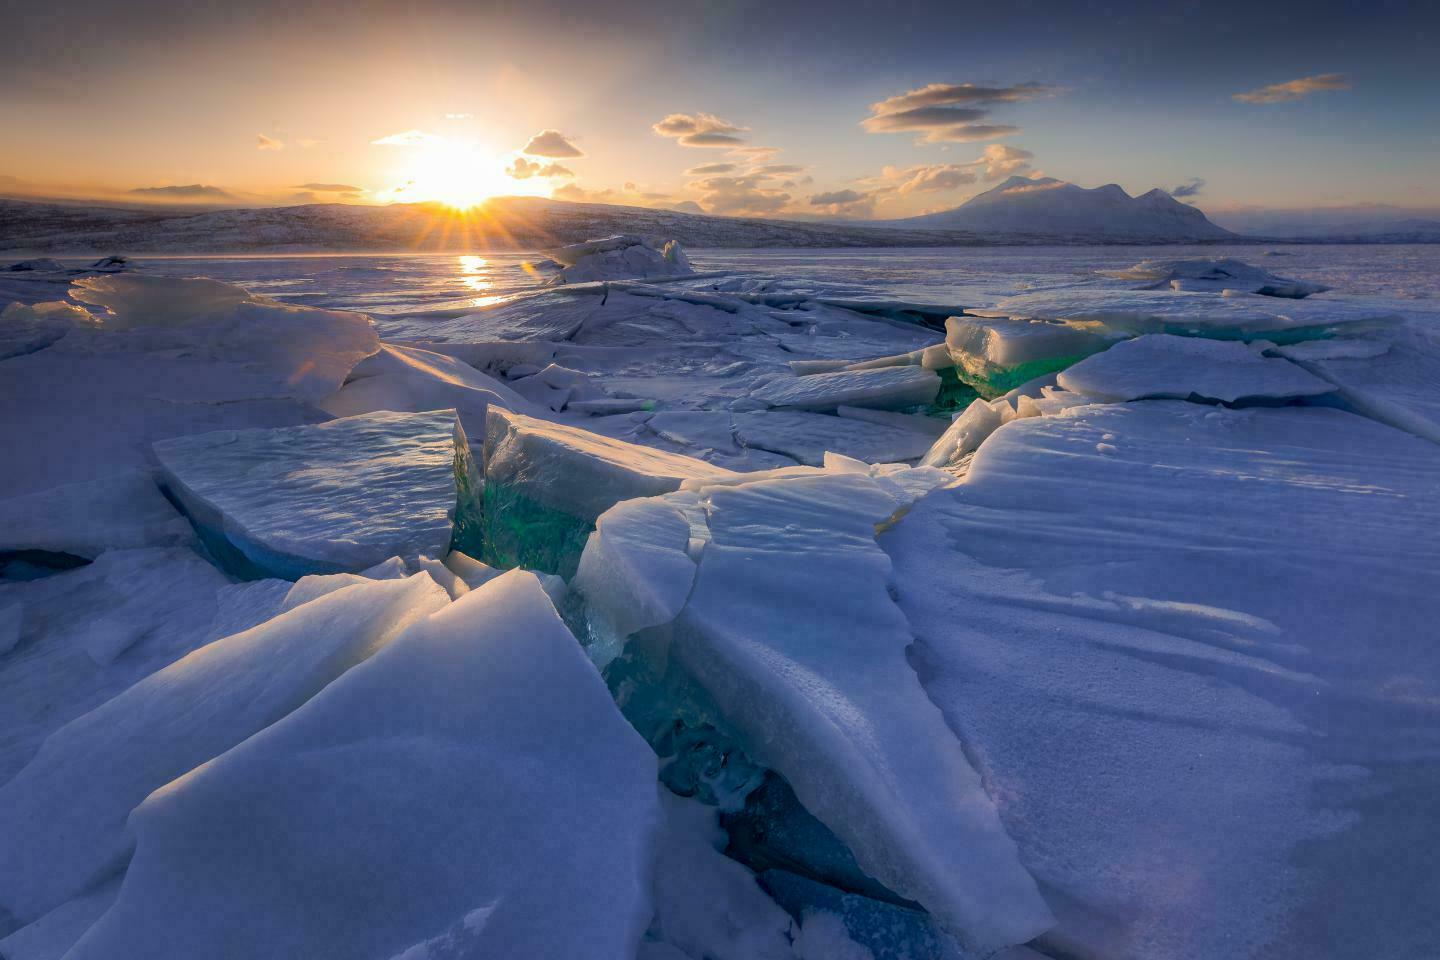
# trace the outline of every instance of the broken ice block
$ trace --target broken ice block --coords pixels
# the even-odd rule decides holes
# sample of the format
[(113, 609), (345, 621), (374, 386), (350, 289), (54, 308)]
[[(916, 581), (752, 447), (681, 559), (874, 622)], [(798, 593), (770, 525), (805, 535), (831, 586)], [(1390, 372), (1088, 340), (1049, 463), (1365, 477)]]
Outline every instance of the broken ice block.
[(1148, 284), (1144, 289), (1162, 289), (1217, 292), (1235, 290), (1267, 296), (1298, 299), (1330, 290), (1329, 286), (1314, 282), (1280, 277), (1265, 270), (1232, 258), (1210, 258), (1146, 260), (1124, 270), (1100, 271), (1104, 275), (1118, 279), (1140, 281)]
[(851, 418), (800, 411), (778, 410), (758, 413), (742, 413), (734, 416), (735, 436), (743, 446), (763, 449), (788, 456), (803, 464), (821, 467), (826, 452), (838, 453), (871, 463), (899, 462), (918, 458), (929, 448), (932, 438), (915, 430), (889, 426)]
[(486, 419), (484, 502), (484, 561), (496, 566), (529, 568), (568, 577), (574, 573), (586, 540), (598, 517), (617, 502), (676, 490), (684, 480), (734, 477), (731, 471), (687, 457), (632, 444), (492, 407)]
[(153, 446), (168, 483), (211, 551), (230, 570), (241, 577), (273, 576), (293, 580), (310, 573), (357, 572), (394, 556), (443, 556), (454, 542), (455, 548), (477, 553), (480, 530), (480, 480), (454, 410), (415, 414), (375, 413), (304, 427), (213, 432), (159, 442)]
[(951, 317), (946, 322), (946, 342), (956, 374), (963, 383), (971, 387), (984, 399), (993, 399), (1040, 376), (1063, 369), (1090, 355), (1106, 349), (1115, 339), (1081, 325), (987, 316), (983, 318), (966, 316)]

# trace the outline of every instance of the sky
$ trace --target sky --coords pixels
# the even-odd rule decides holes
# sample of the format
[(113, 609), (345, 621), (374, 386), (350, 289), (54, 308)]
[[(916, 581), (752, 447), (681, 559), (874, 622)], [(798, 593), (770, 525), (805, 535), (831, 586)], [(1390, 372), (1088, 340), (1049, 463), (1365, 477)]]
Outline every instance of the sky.
[(1208, 211), (1372, 205), (1440, 209), (1440, 2), (986, 2), (651, 2), (360, 0), (344, 5), (306, 0), (128, 0), (0, 0), (0, 193), (146, 203), (257, 204), (439, 200), (460, 205), (511, 192), (741, 215), (891, 219), (951, 208), (1011, 175), (1049, 175), (1090, 187), (1115, 182), (1136, 195), (1158, 186)]

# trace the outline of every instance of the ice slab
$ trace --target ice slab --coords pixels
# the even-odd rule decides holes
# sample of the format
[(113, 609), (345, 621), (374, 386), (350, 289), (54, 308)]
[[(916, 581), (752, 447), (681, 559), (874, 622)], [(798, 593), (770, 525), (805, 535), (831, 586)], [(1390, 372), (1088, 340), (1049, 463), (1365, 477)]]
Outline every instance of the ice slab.
[(899, 603), (921, 639), (913, 658), (927, 691), (965, 741), (1022, 856), (1060, 921), (1040, 942), (1043, 953), (1106, 958), (1400, 956), (1424, 953), (1440, 931), (1432, 907), (1440, 891), (1430, 854), (1437, 827), (1424, 811), (1440, 782), (1440, 653), (1430, 626), (1440, 614), (1440, 549), (1429, 532), (1440, 522), (1440, 450), (1411, 436), (1337, 409), (1295, 407), (1231, 410), (1170, 401), (1087, 407), (1006, 424), (979, 449), (964, 483), (922, 498), (880, 541), (894, 560)]
[(546, 255), (564, 266), (552, 282), (570, 284), (607, 280), (689, 276), (695, 273), (679, 242), (672, 240), (658, 246), (647, 239), (631, 235), (618, 235), (611, 237), (583, 242), (545, 251)]
[(416, 413), (444, 409), (455, 409), (468, 436), (483, 437), (485, 413), (491, 403), (510, 409), (527, 410), (527, 402), (508, 386), (465, 363), (445, 355), (401, 345), (383, 344), (379, 352), (363, 360), (352, 370), (343, 387), (317, 404), (319, 408), (337, 417), (347, 417), (381, 411)]
[(751, 395), (771, 406), (801, 410), (832, 410), (841, 405), (887, 409), (901, 409), (929, 404), (940, 390), (940, 379), (935, 373), (918, 366), (897, 366), (858, 371), (843, 371), (802, 376), (781, 376), (761, 385)]
[(71, 960), (141, 958), (368, 958), (462, 956), (631, 960), (650, 916), (650, 861), (659, 819), (654, 756), (626, 722), (532, 575), (516, 571), (494, 580), (415, 626), (287, 717), (150, 795), (129, 818), (137, 846), (117, 902), (69, 953)]
[(1317, 293), (1328, 291), (1331, 287), (1318, 283), (1281, 277), (1266, 270), (1233, 258), (1215, 257), (1207, 258), (1144, 260), (1125, 270), (1101, 271), (1102, 275), (1118, 279), (1138, 281), (1148, 284), (1144, 289), (1163, 289), (1220, 292), (1229, 289), (1267, 296), (1299, 299)]
[[(380, 581), (335, 592), (253, 628), (209, 644), (145, 678), (52, 734), (32, 761), (0, 789), (0, 905), (22, 921), (30, 921), (79, 894), (125, 864), (134, 840), (125, 823), (130, 811), (153, 790), (218, 755), (297, 708), (348, 669), (370, 656), (409, 626), (450, 601), (427, 575), (400, 581)], [(156, 929), (161, 937), (177, 933), (174, 925)]]
[(54, 731), (216, 636), (213, 631), (221, 620), (238, 620), (249, 627), (244, 611), (230, 605), (231, 584), (219, 571), (188, 549), (109, 550), (92, 563), (34, 581), (0, 583), (0, 610), (11, 609), (20, 614), (16, 642), (8, 653), (0, 652), (0, 784), (7, 780), (34, 756), (42, 741)]
[(164, 497), (152, 476), (147, 471), (124, 471), (101, 480), (63, 485), (28, 495), (0, 500), (0, 551), (37, 550), (62, 553), (92, 559), (107, 550), (187, 545), (194, 537), (189, 524)]
[(946, 344), (958, 378), (986, 399), (992, 399), (1036, 378), (1062, 369), (1108, 347), (1114, 340), (1102, 331), (1073, 324), (1009, 318), (1004, 316), (982, 318), (959, 316), (946, 320)]
[(686, 479), (717, 479), (735, 475), (731, 471), (687, 457), (628, 443), (578, 429), (492, 408), (486, 420), (484, 498), (485, 562), (504, 567), (522, 567), (568, 576), (574, 573), (587, 536), (601, 514), (620, 501), (672, 492)]
[(1397, 323), (1403, 318), (1391, 305), (1381, 302), (1371, 303), (1361, 300), (1323, 299), (1288, 300), (1247, 294), (1144, 290), (1056, 289), (1001, 299), (994, 308), (971, 310), (976, 316), (1092, 324), (1113, 335), (1137, 335), (1147, 333), (1166, 333), (1222, 339), (1269, 339), (1278, 343), (1319, 338), (1347, 330), (1379, 328)]
[[(806, 808), (846, 843), (865, 872), (898, 895), (921, 902), (950, 931), (982, 955), (1007, 944), (1026, 941), (1050, 925), (1050, 917), (965, 754), (921, 688), (904, 652), (914, 639), (888, 592), (889, 566), (874, 537), (916, 494), (888, 476), (863, 472), (810, 473), (805, 475), (693, 487), (646, 505), (624, 504), (604, 516), (586, 552), (634, 557), (608, 564), (613, 580), (577, 578), (577, 587), (606, 624), (620, 624), (637, 589), (613, 590), (636, 573), (667, 587), (633, 623), (638, 632), (607, 671), (628, 716), (656, 734), (661, 752), (696, 749), (702, 763), (715, 742), (728, 759), (698, 776), (720, 782), (746, 778), (741, 755), (784, 776)], [(686, 734), (660, 714), (666, 683), (699, 692)], [(647, 687), (644, 661), (664, 680)], [(679, 518), (660, 522), (659, 505), (671, 507)], [(921, 490), (945, 475), (930, 471)], [(682, 593), (687, 565), (695, 582)], [(693, 761), (670, 756), (670, 768)], [(714, 737), (697, 720), (718, 726)]]
[(1152, 398), (1188, 399), (1192, 397), (1225, 402), (1264, 399), (1268, 400), (1307, 397), (1333, 392), (1335, 386), (1285, 359), (1265, 357), (1261, 351), (1243, 343), (1156, 334), (1121, 342), (1058, 373), (1058, 386), (1100, 401), (1113, 402)]
[(40, 350), (59, 340), (75, 328), (95, 325), (95, 318), (82, 308), (65, 301), (47, 301), (29, 305), (16, 302), (10, 303), (0, 311), (0, 360)]
[(375, 413), (295, 428), (216, 432), (163, 441), (153, 446), (167, 480), (213, 554), (238, 576), (296, 579), (308, 573), (357, 572), (393, 556), (443, 556), (452, 545), (478, 553), (480, 484), (464, 432), (452, 410), (426, 413)]
[(777, 410), (764, 412), (735, 414), (734, 419), (736, 437), (742, 445), (780, 453), (810, 466), (822, 466), (826, 452), (834, 452), (870, 463), (884, 463), (916, 460), (929, 449), (933, 438), (913, 430), (883, 425), (850, 418), (801, 411)]
[[(954, 419), (946, 430), (927, 451), (919, 463), (924, 466), (948, 469), (958, 469), (967, 457), (979, 449), (980, 445), (1002, 426), (1020, 415), (1008, 400), (1001, 398), (989, 401), (978, 399), (972, 401), (965, 411)], [(1031, 415), (1039, 415), (1037, 410)]]
[(1386, 350), (1380, 350), (1381, 341), (1332, 341), (1347, 346), (1321, 357), (1292, 347), (1281, 347), (1280, 351), (1338, 388), (1340, 398), (1356, 412), (1437, 443), (1440, 438), (1440, 340), (1430, 331), (1416, 327), (1394, 333)]

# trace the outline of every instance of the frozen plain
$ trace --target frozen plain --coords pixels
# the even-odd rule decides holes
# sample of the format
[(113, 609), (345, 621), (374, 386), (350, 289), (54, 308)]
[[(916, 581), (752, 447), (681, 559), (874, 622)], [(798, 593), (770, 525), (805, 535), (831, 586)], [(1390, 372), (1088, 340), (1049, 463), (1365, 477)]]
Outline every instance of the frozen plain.
[(508, 256), (178, 259), (0, 272), (0, 428), (11, 465), (0, 484), (0, 956), (10, 959), (128, 956), (807, 958), (1177, 958), (1425, 956), (1440, 936), (1433, 803), (1440, 775), (1440, 247), (1082, 248), (940, 251), (656, 251), (614, 241), (571, 251), (537, 272)]

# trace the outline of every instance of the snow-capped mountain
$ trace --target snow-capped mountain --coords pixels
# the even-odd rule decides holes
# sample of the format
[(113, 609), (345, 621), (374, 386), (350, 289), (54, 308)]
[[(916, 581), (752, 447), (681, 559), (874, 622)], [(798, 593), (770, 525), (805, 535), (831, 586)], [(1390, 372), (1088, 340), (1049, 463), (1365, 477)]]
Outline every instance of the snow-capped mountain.
[(1057, 179), (1014, 176), (987, 192), (978, 195), (952, 210), (886, 223), (889, 227), (965, 231), (991, 236), (1047, 238), (1058, 240), (1145, 240), (1156, 241), (1211, 240), (1232, 238), (1233, 234), (1211, 223), (1200, 209), (1181, 203), (1159, 188), (1133, 198), (1115, 183), (1088, 189)]

